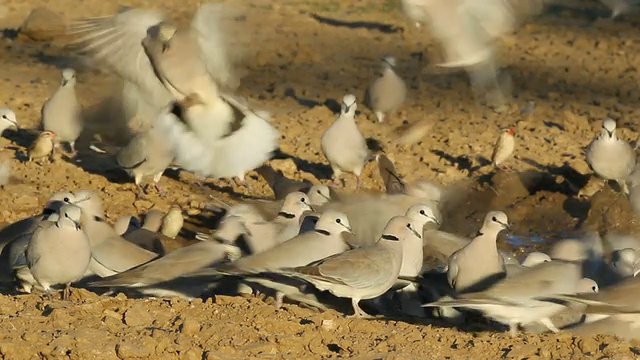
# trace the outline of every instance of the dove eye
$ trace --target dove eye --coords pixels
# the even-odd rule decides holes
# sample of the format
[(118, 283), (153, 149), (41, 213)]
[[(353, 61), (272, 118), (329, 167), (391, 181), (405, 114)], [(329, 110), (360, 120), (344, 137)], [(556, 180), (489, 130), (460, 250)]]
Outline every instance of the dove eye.
[(305, 202), (305, 198), (301, 198), (300, 201), (304, 203)]
[(2, 118), (8, 120), (7, 116), (6, 115), (2, 115)]
[(420, 210), (420, 214), (425, 215), (426, 215), (424, 210)]
[(341, 219), (337, 218), (339, 219), (334, 220), (336, 221), (336, 223), (340, 224), (341, 223)]
[(65, 202), (70, 202), (70, 199), (67, 197), (66, 197), (62, 200)]
[(498, 221), (496, 217), (494, 217), (496, 216), (492, 217), (492, 221), (497, 222)]

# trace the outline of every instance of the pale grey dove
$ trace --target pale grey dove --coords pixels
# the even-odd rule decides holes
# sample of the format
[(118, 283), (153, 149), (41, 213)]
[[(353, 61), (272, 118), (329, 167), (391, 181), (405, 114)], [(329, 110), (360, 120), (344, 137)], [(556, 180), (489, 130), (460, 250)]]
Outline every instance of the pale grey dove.
[(354, 249), (323, 259), (309, 265), (282, 269), (280, 273), (299, 278), (310, 283), (319, 290), (328, 291), (336, 296), (351, 299), (355, 317), (365, 317), (369, 316), (359, 306), (359, 301), (378, 297), (390, 289), (397, 282), (402, 262), (402, 242), (410, 236), (422, 237), (413, 227), (413, 221), (405, 216), (398, 216), (390, 220), (377, 243), (371, 246)]
[(88, 236), (91, 245), (92, 259), (89, 266), (88, 273), (104, 277), (127, 270), (156, 258), (158, 255), (135, 245), (119, 236), (110, 224), (105, 222), (101, 199), (96, 191), (81, 190), (76, 192), (63, 192), (54, 194), (51, 200), (62, 200), (78, 206), (82, 209), (84, 229)]
[(589, 292), (597, 291), (597, 286), (593, 280), (582, 278), (580, 264), (559, 260), (554, 260), (549, 262), (544, 262), (533, 267), (525, 269), (516, 275), (502, 280), (484, 291), (464, 294), (460, 295), (458, 299), (439, 301), (425, 305), (430, 306), (463, 307), (482, 311), (485, 316), (509, 326), (512, 337), (517, 334), (518, 325), (525, 325), (536, 322), (540, 322), (553, 332), (559, 331), (551, 321), (549, 317), (564, 310), (565, 306), (555, 303), (535, 299), (557, 294)]
[(81, 226), (82, 211), (78, 206), (66, 204), (59, 209), (57, 221), (42, 221), (31, 237), (26, 252), (28, 267), (37, 283), (48, 293), (52, 285), (65, 284), (64, 299), (68, 299), (70, 284), (81, 279), (87, 271), (91, 258), (91, 249), (88, 237)]
[(74, 145), (81, 133), (84, 125), (82, 117), (82, 107), (77, 99), (75, 90), (76, 78), (76, 73), (74, 69), (67, 68), (62, 71), (62, 79), (60, 87), (55, 92), (50, 99), (45, 102), (42, 108), (42, 129), (53, 132), (57, 135), (54, 139), (57, 148), (59, 143), (65, 142), (69, 144), (72, 152), (75, 156), (76, 151)]
[(524, 259), (521, 264), (505, 264), (506, 276), (511, 277), (519, 273), (524, 270), (535, 266), (544, 262), (547, 262), (552, 260), (550, 256), (544, 253), (540, 252), (530, 252)]
[(631, 145), (625, 140), (618, 138), (616, 134), (616, 122), (611, 119), (603, 119), (602, 129), (599, 135), (595, 137), (589, 145), (586, 152), (586, 161), (594, 172), (600, 177), (606, 180), (612, 180), (616, 181), (624, 192), (628, 194), (628, 189), (626, 183), (627, 178), (631, 175), (635, 168), (636, 164), (636, 154)]
[(503, 212), (497, 211), (490, 211), (486, 216), (478, 235), (471, 242), (461, 249), (457, 251), (449, 257), (447, 276), (450, 285), (458, 293), (462, 292), (477, 291), (485, 288), (505, 276), (505, 271), (504, 262), (497, 248), (496, 242), (498, 233), (509, 228), (507, 216)]
[(11, 128), (18, 129), (19, 127), (16, 115), (14, 111), (8, 108), (0, 108), (0, 135), (2, 135), (6, 129)]
[(515, 149), (515, 136), (514, 138), (515, 131), (510, 128), (501, 131), (500, 135), (494, 146), (494, 149), (491, 158), (491, 162), (493, 167), (503, 167), (504, 169), (503, 163), (509, 159), (512, 155)]
[(369, 88), (366, 101), (373, 111), (378, 121), (383, 122), (387, 113), (396, 111), (404, 101), (406, 96), (407, 88), (403, 79), (399, 77), (395, 71), (396, 63), (396, 59), (392, 56), (386, 56), (381, 59), (382, 67), (382, 71), (381, 76), (376, 79)]
[(280, 133), (271, 125), (271, 115), (265, 111), (253, 111), (239, 101), (232, 101), (230, 105), (240, 113), (228, 126), (221, 125), (220, 117), (210, 105), (205, 104), (198, 94), (194, 93), (175, 103), (157, 118), (155, 124), (162, 132), (174, 156), (176, 164), (201, 176), (220, 178), (236, 178), (243, 182), (246, 173), (258, 167), (271, 158), (273, 153), (279, 147)]
[(358, 128), (355, 118), (356, 109), (357, 109), (356, 99), (354, 95), (348, 94), (343, 97), (342, 102), (340, 115), (327, 129), (323, 134), (321, 140), (321, 149), (324, 155), (327, 159), (333, 171), (334, 184), (338, 182), (340, 177), (343, 172), (351, 173), (355, 175), (357, 180), (356, 189), (359, 189), (361, 181), (360, 175), (369, 157), (369, 150), (364, 137)]
[(157, 127), (152, 127), (148, 130), (138, 134), (131, 139), (128, 144), (121, 148), (116, 155), (116, 161), (118, 165), (134, 178), (135, 185), (140, 188), (145, 177), (153, 177), (153, 184), (158, 192), (162, 193), (161, 189), (158, 184), (165, 170), (173, 162), (173, 155), (170, 148), (166, 143), (163, 135)]

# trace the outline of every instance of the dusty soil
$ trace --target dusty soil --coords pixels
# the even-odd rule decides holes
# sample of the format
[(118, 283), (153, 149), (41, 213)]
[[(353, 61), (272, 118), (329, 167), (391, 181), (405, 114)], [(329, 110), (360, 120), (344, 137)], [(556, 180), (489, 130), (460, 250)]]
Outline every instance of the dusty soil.
[[(513, 78), (514, 96), (510, 111), (500, 115), (474, 102), (464, 73), (445, 73), (432, 67), (439, 61), (438, 48), (427, 33), (410, 27), (394, 1), (359, 0), (350, 2), (297, 0), (277, 3), (257, 2), (254, 10), (263, 13), (262, 24), (249, 17), (246, 27), (264, 39), (257, 45), (239, 93), (274, 114), (274, 123), (282, 132), (281, 150), (298, 158), (294, 160), (273, 160), (271, 164), (293, 178), (327, 181), (330, 173), (319, 150), (320, 134), (336, 117), (328, 105), (349, 91), (362, 98), (380, 56), (391, 53), (399, 59), (399, 71), (410, 86), (409, 97), (400, 111), (383, 124), (374, 123), (373, 114), (362, 105), (358, 123), (365, 134), (379, 139), (407, 180), (426, 178), (446, 185), (469, 180), (469, 194), (449, 216), (443, 228), (466, 236), (476, 230), (487, 209), (504, 209), (516, 226), (502, 245), (518, 251), (547, 246), (554, 238), (587, 229), (633, 231), (638, 226), (625, 200), (608, 187), (588, 201), (578, 200), (575, 193), (588, 179), (582, 148), (591, 140), (605, 115), (618, 120), (622, 138), (636, 139), (638, 59), (637, 17), (614, 21), (604, 18), (608, 13), (595, 2), (584, 1), (586, 10), (559, 8), (532, 21), (502, 43), (505, 63)], [(486, 330), (471, 332), (415, 321), (349, 319), (332, 310), (322, 313), (290, 303), (276, 311), (270, 299), (219, 296), (190, 302), (178, 299), (129, 299), (124, 296), (101, 297), (81, 288), (66, 302), (35, 295), (0, 295), (0, 353), (5, 358), (182, 358), (186, 359), (305, 358), (351, 357), (365, 359), (574, 359), (591, 358), (632, 359), (639, 353), (635, 346), (610, 337), (577, 338), (565, 332), (557, 335), (523, 335), (513, 340), (508, 334)], [(23, 163), (25, 148), (34, 136), (24, 129), (0, 140), (3, 156), (12, 157), (13, 179), (0, 193), (0, 221), (10, 222), (37, 213), (51, 193), (64, 189), (100, 189), (110, 221), (124, 214), (139, 214), (153, 207), (165, 210), (175, 202), (189, 215), (182, 239), (169, 247), (189, 244), (194, 228), (212, 226), (199, 210), (210, 194), (228, 200), (241, 197), (270, 197), (270, 190), (254, 173), (249, 176), (251, 192), (216, 179), (207, 193), (192, 185), (194, 177), (186, 172), (169, 171), (161, 183), (171, 196), (165, 199), (151, 194), (148, 200), (135, 200), (133, 183), (108, 160), (82, 147), (78, 161), (60, 157), (52, 164)], [(87, 109), (103, 101), (111, 85), (107, 75), (81, 67), (54, 42), (34, 42), (14, 32), (34, 7), (46, 5), (65, 19), (112, 14), (118, 10), (116, 2), (92, 0), (4, 0), (0, 5), (0, 28), (6, 28), (0, 37), (0, 105), (15, 109), (22, 128), (37, 128), (41, 105), (58, 85), (60, 68), (71, 65), (78, 67), (78, 94)], [(492, 175), (486, 163), (500, 127), (513, 126), (517, 134), (516, 158), (509, 162), (516, 172)], [(418, 121), (430, 122), (432, 129), (418, 144), (402, 147), (396, 140), (395, 127)], [(166, 1), (160, 3), (178, 17), (185, 17), (197, 7), (197, 0)], [(112, 135), (122, 135), (114, 119), (103, 119), (87, 127)], [(365, 170), (364, 187), (375, 191), (382, 188), (373, 163)], [(130, 0), (128, 6), (152, 7), (152, 1)], [(345, 187), (350, 190), (356, 184), (349, 178)]]

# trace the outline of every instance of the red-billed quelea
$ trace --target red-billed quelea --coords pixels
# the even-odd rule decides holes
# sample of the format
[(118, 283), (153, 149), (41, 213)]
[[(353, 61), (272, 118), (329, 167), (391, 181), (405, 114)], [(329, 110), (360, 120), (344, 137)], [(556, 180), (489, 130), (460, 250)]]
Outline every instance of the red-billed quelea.
[(447, 277), (450, 285), (457, 293), (481, 290), (496, 282), (505, 276), (505, 268), (504, 261), (497, 248), (496, 242), (498, 233), (505, 229), (509, 229), (508, 218), (503, 212), (497, 211), (490, 211), (485, 217), (483, 225), (479, 231), (478, 235), (468, 244), (451, 255), (448, 262), (448, 266)]
[(382, 75), (374, 81), (370, 87), (367, 94), (367, 103), (374, 112), (378, 122), (383, 122), (385, 118), (385, 114), (395, 111), (404, 101), (406, 96), (407, 88), (403, 79), (399, 77), (395, 71), (396, 63), (396, 59), (392, 56), (386, 56), (382, 58)]
[(511, 157), (515, 149), (515, 132), (512, 128), (501, 130), (500, 135), (495, 144), (491, 158), (491, 162), (493, 167), (498, 167), (507, 168), (502, 164), (506, 161)]
[(364, 137), (356, 125), (355, 114), (357, 109), (356, 98), (353, 94), (347, 94), (342, 98), (341, 112), (338, 118), (329, 127), (322, 136), (321, 141), (321, 149), (328, 161), (333, 171), (334, 182), (337, 184), (342, 173), (345, 172), (354, 174), (357, 180), (356, 189), (359, 189), (361, 181), (360, 176), (363, 168), (369, 157), (369, 151)]
[(41, 113), (42, 117), (42, 129), (56, 133), (55, 143), (56, 147), (61, 143), (65, 142), (69, 144), (73, 155), (76, 155), (75, 142), (81, 134), (83, 128), (82, 107), (77, 99), (75, 90), (76, 78), (76, 73), (74, 69), (67, 68), (62, 71), (62, 79), (59, 87), (49, 100), (43, 105)]
[(611, 119), (605, 119), (602, 124), (602, 130), (589, 145), (586, 152), (586, 160), (589, 165), (596, 175), (606, 180), (615, 180), (625, 193), (629, 192), (625, 181), (634, 170), (636, 165), (636, 155), (632, 146), (626, 141), (617, 137), (616, 132), (616, 122)]
[(55, 138), (57, 134), (51, 131), (42, 131), (38, 136), (28, 148), (28, 161), (33, 161), (48, 157), (52, 159), (55, 143), (54, 145)]
[(45, 292), (49, 292), (54, 285), (65, 284), (65, 289), (63, 296), (64, 300), (69, 297), (69, 287), (71, 283), (81, 279), (87, 270), (92, 256), (89, 240), (81, 225), (82, 211), (77, 205), (65, 204), (58, 211), (57, 221), (42, 221), (31, 237), (26, 252), (26, 257), (29, 269), (34, 278)]

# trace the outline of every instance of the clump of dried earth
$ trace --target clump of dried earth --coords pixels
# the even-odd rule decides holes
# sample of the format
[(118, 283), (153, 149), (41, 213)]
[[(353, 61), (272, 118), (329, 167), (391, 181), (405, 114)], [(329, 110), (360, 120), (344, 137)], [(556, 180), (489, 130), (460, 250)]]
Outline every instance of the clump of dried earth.
[[(285, 2), (255, 1), (253, 8), (264, 16), (246, 19), (247, 30), (261, 35), (239, 92), (255, 104), (273, 112), (274, 123), (282, 133), (281, 149), (300, 160), (274, 160), (270, 163), (290, 177), (327, 182), (330, 172), (320, 152), (320, 135), (336, 116), (327, 105), (351, 92), (362, 98), (380, 56), (393, 53), (399, 60), (399, 73), (406, 79), (410, 90), (406, 103), (383, 124), (375, 123), (373, 114), (363, 106), (358, 118), (362, 132), (378, 139), (408, 181), (424, 178), (443, 184), (466, 183), (469, 190), (449, 215), (443, 229), (464, 235), (474, 233), (488, 208), (504, 210), (514, 224), (513, 235), (501, 241), (501, 246), (520, 251), (546, 247), (559, 235), (587, 229), (633, 231), (638, 225), (624, 199), (607, 187), (589, 201), (576, 199), (576, 191), (585, 184), (589, 171), (582, 152), (606, 116), (617, 119), (623, 139), (636, 139), (640, 44), (637, 40), (637, 17), (611, 21), (597, 2), (583, 1), (580, 9), (558, 8), (532, 21), (502, 42), (502, 54), (513, 79), (514, 96), (510, 110), (499, 115), (475, 102), (464, 73), (445, 73), (433, 66), (440, 60), (437, 45), (427, 33), (410, 27), (394, 1), (363, 0), (351, 2), (298, 0)], [(605, 335), (581, 338), (565, 333), (550, 335), (522, 334), (516, 338), (491, 330), (469, 332), (419, 321), (349, 319), (334, 310), (323, 312), (291, 304), (275, 310), (271, 301), (253, 297), (217, 297), (204, 300), (146, 299), (101, 296), (77, 288), (68, 302), (37, 295), (0, 295), (0, 353), (5, 359), (40, 358), (179, 358), (183, 359), (310, 358), (352, 357), (367, 359), (530, 359), (635, 358), (639, 350), (633, 345)], [(212, 226), (200, 209), (210, 194), (228, 200), (244, 197), (270, 197), (270, 190), (253, 172), (248, 178), (252, 191), (215, 180), (208, 191), (193, 186), (192, 174), (170, 171), (161, 182), (170, 197), (148, 196), (148, 200), (136, 200), (132, 181), (114, 167), (113, 161), (82, 148), (78, 161), (59, 156), (53, 164), (23, 163), (25, 148), (34, 137), (26, 130), (5, 134), (0, 152), (12, 159), (13, 180), (0, 191), (0, 221), (10, 222), (36, 213), (51, 193), (65, 189), (95, 189), (101, 191), (110, 222), (122, 214), (139, 214), (153, 207), (163, 210), (176, 203), (188, 214), (184, 234), (170, 248), (190, 244), (194, 229)], [(92, 0), (81, 1), (4, 0), (0, 8), (0, 99), (0, 105), (14, 109), (23, 128), (37, 128), (42, 104), (58, 85), (61, 67), (78, 67), (78, 95), (87, 109), (103, 101), (113, 85), (107, 75), (77, 64), (52, 36), (70, 19), (111, 14), (119, 10), (116, 2)], [(486, 162), (501, 127), (512, 126), (517, 134), (516, 158), (509, 162), (515, 171), (492, 176)], [(166, 7), (177, 19), (186, 19), (200, 2), (194, 0), (130, 1), (128, 7)], [(430, 125), (430, 131), (417, 143), (403, 146), (397, 142), (396, 127), (421, 121)], [(109, 116), (86, 126), (117, 142), (124, 129)], [(364, 170), (364, 187), (378, 192), (382, 186), (373, 163)], [(16, 31), (34, 8), (49, 6), (32, 17), (23, 34)], [(354, 188), (354, 180), (348, 179), (346, 189)]]

